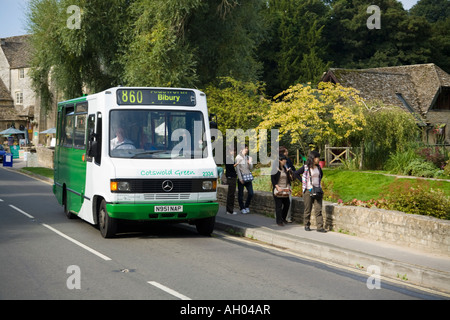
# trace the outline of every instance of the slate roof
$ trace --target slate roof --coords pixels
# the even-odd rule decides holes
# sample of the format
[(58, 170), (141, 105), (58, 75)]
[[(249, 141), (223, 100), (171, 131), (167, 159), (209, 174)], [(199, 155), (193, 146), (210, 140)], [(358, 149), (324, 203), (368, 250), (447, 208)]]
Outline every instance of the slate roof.
[(6, 38), (0, 39), (1, 47), (9, 63), (11, 69), (30, 67), (30, 62), (29, 64), (31, 54), (30, 49), (29, 40), (31, 35), (23, 35), (21, 36), (17, 36)]
[(351, 69), (331, 68), (322, 76), (322, 81), (331, 81), (345, 86), (352, 87), (360, 91), (362, 97), (368, 100), (379, 100), (386, 104), (393, 105), (408, 109), (399, 97), (399, 93), (411, 108), (422, 117), (426, 116), (440, 87), (450, 87), (450, 75), (431, 62), (430, 64), (424, 64), (364, 69)]

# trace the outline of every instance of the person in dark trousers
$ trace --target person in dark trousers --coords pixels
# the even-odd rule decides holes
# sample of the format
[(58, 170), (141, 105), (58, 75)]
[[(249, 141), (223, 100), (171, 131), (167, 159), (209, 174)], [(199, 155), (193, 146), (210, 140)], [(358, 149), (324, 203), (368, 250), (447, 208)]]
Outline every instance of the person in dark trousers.
[(305, 164), (299, 170), (295, 171), (296, 178), (300, 179), (301, 175), (304, 205), (304, 223), (306, 231), (311, 231), (310, 226), (310, 220), (311, 212), (314, 207), (316, 217), (317, 231), (325, 233), (326, 231), (323, 226), (322, 205), (322, 200), (323, 196), (317, 197), (311, 197), (312, 187), (320, 187), (323, 174), (322, 170), (319, 164), (320, 158), (320, 154), (316, 151), (311, 151)]
[(235, 168), (236, 164), (234, 162), (236, 151), (232, 147), (227, 151), (229, 152), (226, 158), (225, 171), (225, 175), (227, 179), (228, 188), (227, 197), (227, 201), (226, 208), (227, 214), (238, 214), (234, 210), (235, 192), (236, 190), (237, 176)]
[(286, 168), (286, 163), (287, 159), (285, 155), (280, 154), (279, 159), (279, 164), (276, 173), (272, 174), (271, 177), (273, 195), (275, 203), (276, 217), (276, 221), (277, 225), (282, 226), (287, 223), (286, 218), (290, 205), (289, 197), (290, 193), (290, 184), (291, 180)]
[[(252, 181), (244, 181), (244, 175), (248, 176), (253, 168), (252, 158), (247, 155), (249, 150), (247, 145), (246, 145), (237, 156), (236, 159), (236, 170), (238, 178), (238, 200), (240, 208), (242, 214), (246, 214), (250, 212), (249, 207), (254, 193), (253, 190)], [(244, 195), (244, 186), (247, 190), (247, 198), (245, 204), (243, 199)]]
[[(279, 149), (279, 153), (284, 155), (286, 158), (286, 162), (285, 167), (291, 180), (293, 180), (294, 176), (294, 173), (296, 170), (292, 161), (289, 157), (288, 154), (288, 150), (286, 147), (282, 146)], [(289, 202), (290, 204), (288, 212), (286, 217), (286, 221), (289, 223), (293, 223), (292, 216), (292, 196), (290, 193), (289, 198)]]

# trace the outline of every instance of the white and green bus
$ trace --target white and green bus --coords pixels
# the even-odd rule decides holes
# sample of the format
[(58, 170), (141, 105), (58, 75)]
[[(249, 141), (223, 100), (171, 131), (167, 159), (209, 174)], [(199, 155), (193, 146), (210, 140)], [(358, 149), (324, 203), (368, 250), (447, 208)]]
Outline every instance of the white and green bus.
[(218, 208), (216, 188), (217, 180), (217, 169), (212, 153), (210, 126), (205, 93), (194, 89), (168, 88), (143, 88), (115, 87), (102, 92), (58, 103), (57, 138), (54, 160), (54, 179), (53, 192), (69, 218), (76, 216), (98, 226), (103, 237), (107, 238), (116, 235), (118, 223), (123, 220), (146, 221), (188, 222), (196, 225), (199, 234), (208, 235), (212, 233)]

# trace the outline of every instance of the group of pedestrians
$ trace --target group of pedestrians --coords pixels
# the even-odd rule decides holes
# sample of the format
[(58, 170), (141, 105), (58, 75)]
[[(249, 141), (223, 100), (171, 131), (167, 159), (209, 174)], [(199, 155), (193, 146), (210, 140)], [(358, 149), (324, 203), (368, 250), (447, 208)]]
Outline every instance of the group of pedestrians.
[[(323, 192), (321, 186), (321, 181), (323, 176), (323, 172), (319, 164), (320, 158), (320, 154), (315, 151), (311, 151), (305, 164), (297, 170), (288, 156), (288, 150), (284, 147), (280, 147), (278, 157), (273, 165), (271, 177), (272, 188), (272, 192), (275, 204), (275, 215), (277, 225), (282, 226), (292, 222), (291, 208), (292, 198), (292, 193), (291, 184), (293, 180), (297, 179), (302, 181), (302, 186), (304, 206), (304, 225), (306, 231), (311, 231), (310, 226), (311, 213), (314, 207), (316, 219), (317, 231), (324, 233), (326, 232), (323, 225), (322, 206)], [(238, 214), (234, 210), (234, 204), (236, 184), (238, 188), (238, 201), (241, 213), (246, 214), (250, 212), (249, 208), (253, 195), (253, 187), (252, 183), (253, 177), (251, 172), (253, 168), (252, 158), (248, 156), (248, 146), (246, 145), (236, 157), (236, 151), (230, 149), (226, 162), (225, 175), (228, 186), (227, 203), (226, 208), (227, 214)], [(247, 189), (247, 197), (244, 203), (244, 188)]]

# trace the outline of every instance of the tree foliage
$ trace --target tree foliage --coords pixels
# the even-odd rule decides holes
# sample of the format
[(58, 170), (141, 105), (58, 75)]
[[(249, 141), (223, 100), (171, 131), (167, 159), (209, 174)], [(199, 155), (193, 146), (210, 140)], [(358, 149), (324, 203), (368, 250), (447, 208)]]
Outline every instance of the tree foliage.
[(335, 67), (356, 68), (363, 68), (404, 65), (430, 62), (431, 50), (430, 40), (431, 35), (430, 26), (424, 18), (415, 16), (410, 16), (398, 0), (380, 0), (372, 1), (371, 5), (377, 5), (380, 9), (381, 29), (368, 29), (367, 20), (370, 16), (367, 12), (368, 3), (364, 0), (337, 0), (332, 2), (332, 8), (329, 23), (324, 31), (329, 42), (329, 53), (333, 58)]
[[(29, 31), (32, 35), (33, 58), (32, 63), (32, 77), (36, 90), (42, 98), (44, 107), (48, 106), (52, 97), (50, 87), (54, 85), (63, 98), (71, 98), (86, 93), (100, 91), (118, 84), (136, 86), (172, 86), (205, 88), (218, 85), (217, 78), (228, 77), (242, 83), (253, 82), (257, 87), (262, 80), (267, 95), (271, 97), (298, 83), (317, 83), (330, 66), (344, 68), (365, 68), (434, 62), (446, 71), (450, 73), (450, 18), (447, 13), (449, 6), (447, 0), (422, 0), (408, 13), (397, 0), (375, 0), (370, 3), (381, 8), (381, 29), (368, 29), (366, 23), (369, 16), (367, 12), (368, 3), (364, 0), (209, 0), (30, 0), (28, 14)], [(70, 14), (66, 9), (73, 5), (81, 9), (81, 24), (79, 29), (69, 28), (67, 24)]]
[(276, 96), (277, 101), (274, 102), (262, 121), (259, 126), (260, 129), (266, 129), (279, 128), (281, 137), (285, 135), (290, 135), (292, 143), (300, 143), (303, 154), (308, 154), (309, 144), (313, 144), (317, 147), (322, 147), (327, 143), (331, 141), (338, 142), (348, 139), (357, 132), (362, 131), (365, 124), (365, 119), (363, 113), (363, 103), (356, 90), (329, 83), (322, 83), (316, 88), (312, 87), (311, 84), (305, 85), (300, 84), (293, 86)]
[(238, 81), (229, 77), (222, 77), (217, 85), (210, 84), (206, 87), (205, 92), (208, 98), (208, 106), (210, 111), (218, 115), (219, 130), (225, 135), (227, 129), (241, 129), (245, 131), (248, 129), (256, 128), (262, 119), (262, 115), (269, 109), (269, 101), (264, 98), (264, 89), (263, 84), (259, 83), (247, 82)]
[[(398, 108), (385, 106), (381, 106), (381, 108), (372, 105), (369, 110), (365, 111), (366, 124), (360, 136), (358, 137), (359, 141), (363, 141), (365, 167), (372, 169), (381, 169), (389, 157), (394, 154), (406, 151), (412, 143), (417, 141), (420, 132), (415, 120), (412, 115)], [(359, 143), (354, 144), (359, 145)]]
[[(52, 100), (50, 79), (65, 98), (72, 98), (83, 94), (83, 88), (87, 87), (94, 92), (99, 91), (119, 83), (123, 71), (117, 57), (124, 51), (124, 36), (123, 21), (129, 21), (126, 9), (130, 0), (113, 0), (109, 1), (95, 0), (31, 0), (29, 4), (28, 16), (29, 22), (28, 27), (31, 34), (31, 43), (33, 50), (31, 66), (33, 67), (31, 75), (35, 89), (40, 94), (43, 108), (49, 108)], [(80, 29), (67, 27), (72, 13), (66, 9), (73, 5), (80, 7), (81, 18)]]
[(267, 83), (269, 93), (273, 95), (296, 83), (305, 83), (309, 81), (316, 83), (320, 80), (320, 75), (331, 65), (322, 58), (326, 55), (327, 42), (322, 33), (329, 9), (323, 1), (319, 0), (274, 0), (269, 2), (264, 14), (268, 29), (268, 36), (263, 42), (258, 53), (264, 63), (264, 79)]

